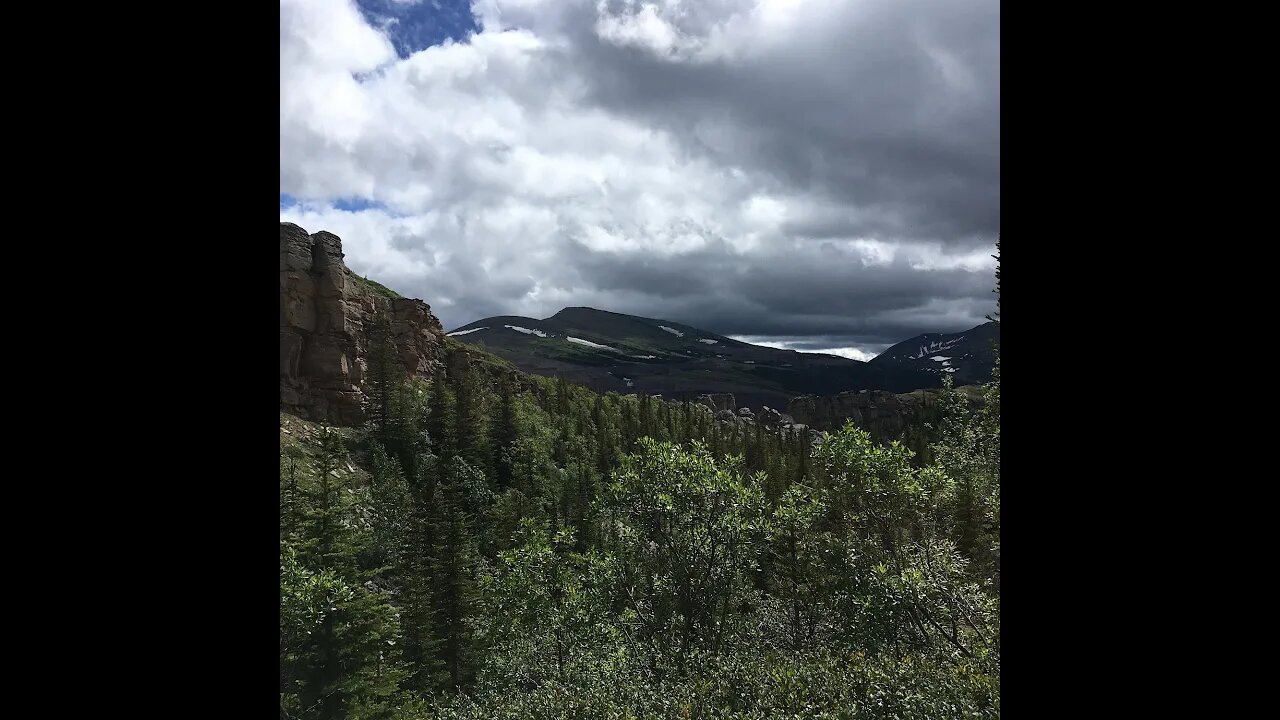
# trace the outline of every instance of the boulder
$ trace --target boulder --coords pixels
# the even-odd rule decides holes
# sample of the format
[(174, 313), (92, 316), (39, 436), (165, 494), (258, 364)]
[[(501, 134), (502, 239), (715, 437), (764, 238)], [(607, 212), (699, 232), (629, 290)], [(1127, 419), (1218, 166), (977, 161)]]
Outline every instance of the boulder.
[(767, 425), (776, 426), (788, 425), (793, 423), (795, 419), (788, 415), (780, 412), (767, 406), (763, 406), (760, 413), (756, 418), (761, 422)]
[(734, 395), (729, 393), (713, 393), (698, 396), (694, 402), (705, 406), (716, 412), (727, 410), (733, 412), (736, 408), (736, 403)]
[(727, 410), (722, 410), (717, 413), (716, 418), (719, 421), (737, 425), (742, 423), (742, 419), (731, 411)]

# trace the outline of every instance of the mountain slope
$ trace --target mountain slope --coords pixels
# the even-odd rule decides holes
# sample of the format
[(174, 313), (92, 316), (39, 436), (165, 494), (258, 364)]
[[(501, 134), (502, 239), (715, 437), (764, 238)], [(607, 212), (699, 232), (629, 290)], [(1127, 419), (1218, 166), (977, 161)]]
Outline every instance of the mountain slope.
[(784, 407), (793, 396), (809, 394), (823, 395), (859, 389), (881, 389), (901, 392), (940, 385), (941, 375), (932, 367), (918, 363), (888, 363), (877, 365), (836, 356), (770, 348), (746, 343), (677, 322), (608, 312), (584, 307), (570, 307), (542, 320), (516, 316), (496, 316), (465, 325), (447, 333), (456, 340), (484, 347), (525, 371), (545, 375), (560, 375), (598, 390), (683, 396), (707, 393), (734, 393), (740, 405)]
[(939, 377), (944, 373), (950, 373), (956, 384), (981, 383), (990, 380), (994, 366), (993, 343), (999, 343), (998, 328), (993, 321), (959, 333), (932, 333), (919, 335), (892, 346), (870, 361), (871, 365), (883, 368), (892, 373), (902, 371), (915, 370)]

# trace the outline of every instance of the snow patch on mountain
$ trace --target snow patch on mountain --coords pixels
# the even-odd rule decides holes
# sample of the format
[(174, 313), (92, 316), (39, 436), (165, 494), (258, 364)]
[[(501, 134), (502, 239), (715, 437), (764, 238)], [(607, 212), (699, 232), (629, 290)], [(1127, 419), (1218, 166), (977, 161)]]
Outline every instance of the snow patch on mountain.
[(662, 325), (659, 325), (659, 328), (678, 337), (683, 337), (684, 333), (680, 331), (673, 328)]
[(446, 334), (451, 337), (464, 335), (478, 331), (489, 329), (486, 327), (479, 327), (466, 330), (456, 331)]
[(536, 329), (532, 329), (511, 325), (505, 325), (506, 328), (528, 335), (535, 335), (544, 338), (551, 336), (549, 334), (541, 330)]
[(611, 347), (586, 340), (570, 336), (566, 338), (569, 342), (597, 349), (607, 350), (613, 352), (621, 352), (616, 349)]
[(943, 352), (950, 349), (963, 340), (966, 336), (960, 336), (950, 340), (944, 341), (935, 341), (931, 342), (927, 345), (920, 346), (917, 354), (909, 357), (908, 359), (921, 359), (933, 354)]
[(712, 339), (698, 339), (698, 342), (704, 343), (709, 345), (711, 344), (715, 344), (719, 341)]

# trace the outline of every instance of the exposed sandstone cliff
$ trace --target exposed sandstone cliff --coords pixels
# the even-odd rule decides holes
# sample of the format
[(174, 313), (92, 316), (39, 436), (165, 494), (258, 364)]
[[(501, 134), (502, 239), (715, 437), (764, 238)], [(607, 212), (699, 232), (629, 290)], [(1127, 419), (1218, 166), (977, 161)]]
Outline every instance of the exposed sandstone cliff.
[(388, 297), (350, 271), (344, 264), (340, 238), (325, 231), (309, 234), (296, 224), (280, 223), (280, 410), (311, 420), (326, 421), (335, 425), (352, 425), (362, 422), (369, 335), (377, 308), (388, 313), (397, 354), (409, 376), (428, 374), (441, 359), (444, 333), (440, 323), (422, 300)]

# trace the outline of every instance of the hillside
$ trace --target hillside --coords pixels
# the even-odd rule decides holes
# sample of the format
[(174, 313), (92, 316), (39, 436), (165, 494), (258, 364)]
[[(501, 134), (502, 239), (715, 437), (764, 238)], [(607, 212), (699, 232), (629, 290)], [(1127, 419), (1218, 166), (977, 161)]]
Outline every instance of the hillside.
[(916, 371), (939, 377), (948, 372), (957, 385), (990, 381), (994, 364), (993, 345), (999, 341), (998, 327), (993, 321), (958, 333), (932, 333), (919, 335), (892, 346), (870, 361), (871, 365), (893, 372)]
[[(941, 374), (932, 362), (862, 362), (837, 356), (778, 349), (741, 342), (712, 332), (673, 321), (621, 314), (584, 307), (570, 307), (542, 320), (517, 316), (497, 316), (469, 323), (447, 333), (454, 339), (487, 349), (527, 372), (544, 375), (558, 375), (600, 391), (639, 392), (679, 397), (710, 393), (733, 393), (741, 405), (783, 407), (794, 397), (873, 389), (901, 392), (941, 386)], [(959, 382), (969, 382), (981, 371), (967, 367)]]

